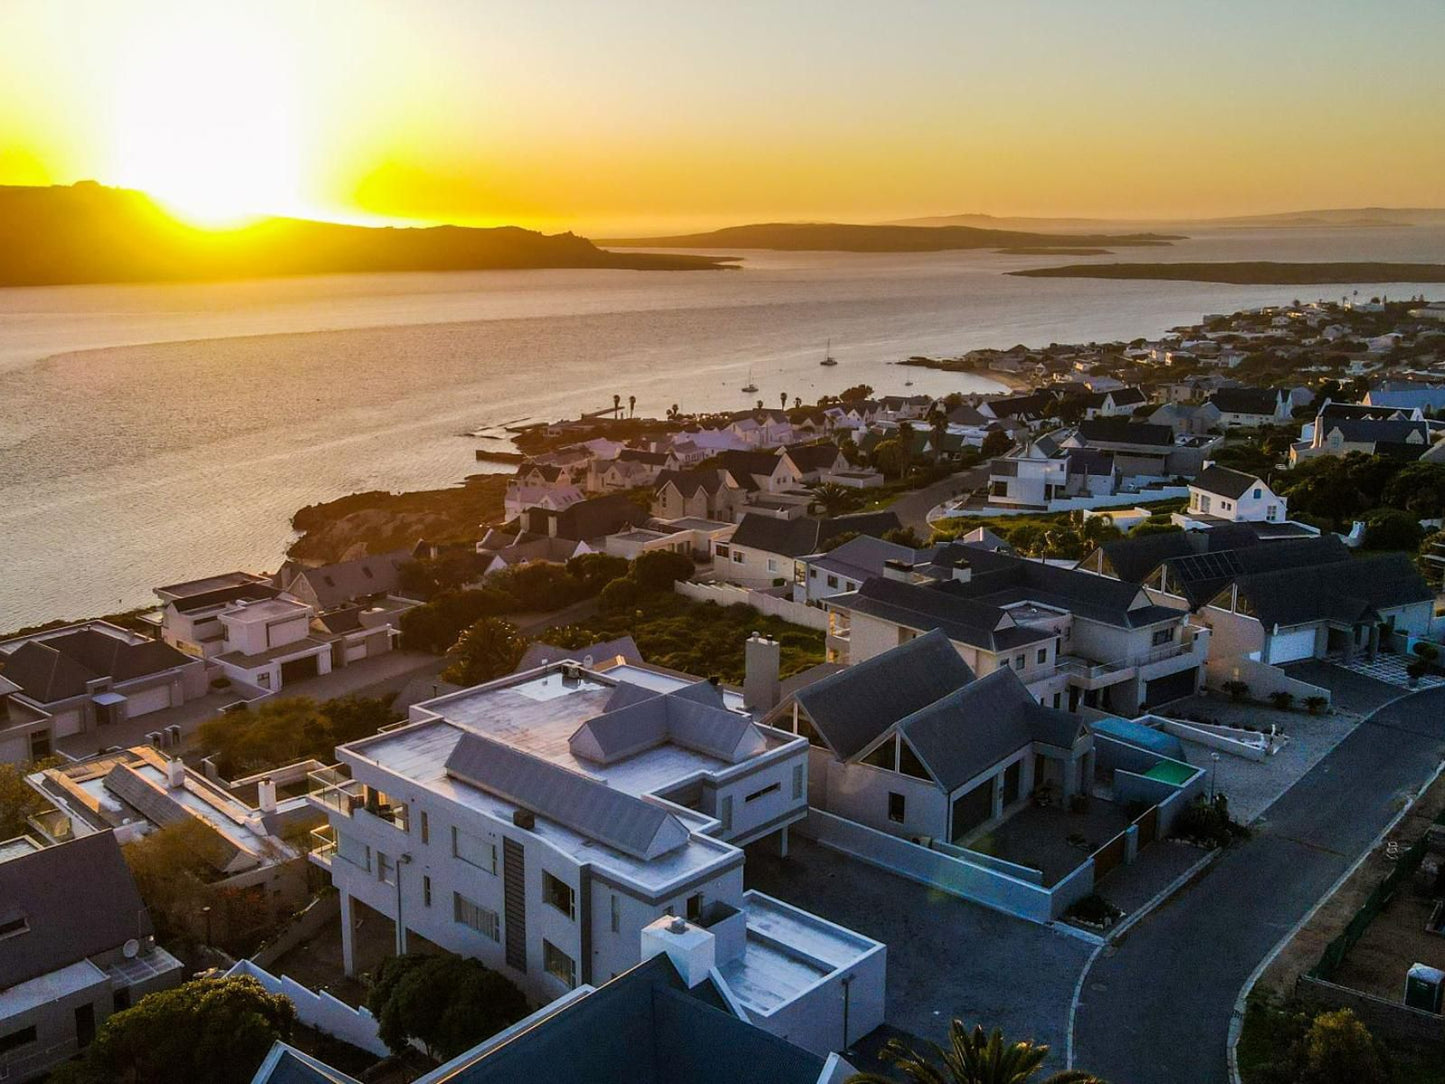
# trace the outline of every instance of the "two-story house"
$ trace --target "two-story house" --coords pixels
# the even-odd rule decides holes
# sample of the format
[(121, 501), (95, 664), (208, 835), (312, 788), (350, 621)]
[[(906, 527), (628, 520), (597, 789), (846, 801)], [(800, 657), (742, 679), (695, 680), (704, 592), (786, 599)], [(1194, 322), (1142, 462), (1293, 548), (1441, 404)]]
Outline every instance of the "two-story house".
[(686, 471), (664, 471), (656, 480), (651, 512), (655, 518), (667, 520), (694, 518), (733, 523), (737, 508), (742, 504), (745, 491), (726, 470), (700, 468)]
[(1291, 416), (1293, 405), (1290, 394), (1284, 390), (1240, 387), (1236, 388), (1222, 388), (1214, 392), (1208, 401), (1220, 411), (1219, 425), (1223, 428), (1254, 428), (1288, 421)]
[(749, 587), (781, 586), (795, 582), (797, 560), (823, 551), (832, 539), (849, 533), (878, 537), (901, 526), (895, 512), (876, 512), (827, 518), (803, 517), (785, 519), (754, 513), (745, 513), (730, 539), (713, 543), (714, 576), (720, 580)]
[(1189, 504), (1186, 511), (1172, 514), (1172, 521), (1188, 530), (1214, 526), (1224, 523), (1283, 523), (1288, 519), (1286, 498), (1276, 495), (1259, 476), (1212, 464), (1189, 483)]

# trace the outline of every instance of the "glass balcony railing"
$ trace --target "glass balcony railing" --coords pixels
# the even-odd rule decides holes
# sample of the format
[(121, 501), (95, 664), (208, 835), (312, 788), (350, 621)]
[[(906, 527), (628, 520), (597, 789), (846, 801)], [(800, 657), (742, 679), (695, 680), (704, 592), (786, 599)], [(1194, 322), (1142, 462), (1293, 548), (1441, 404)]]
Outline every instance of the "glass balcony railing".
[(308, 852), (312, 859), (329, 868), (336, 854), (338, 845), (334, 829), (329, 824), (310, 831)]
[(325, 808), (339, 812), (348, 817), (364, 803), (364, 784), (349, 777), (349, 770), (339, 765), (308, 772), (308, 799)]

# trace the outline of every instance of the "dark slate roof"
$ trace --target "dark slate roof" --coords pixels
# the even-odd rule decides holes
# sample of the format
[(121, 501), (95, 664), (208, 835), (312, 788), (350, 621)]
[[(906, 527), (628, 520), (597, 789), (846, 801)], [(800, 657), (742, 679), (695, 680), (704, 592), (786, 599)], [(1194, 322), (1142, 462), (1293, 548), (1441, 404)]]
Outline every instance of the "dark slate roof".
[(1085, 447), (1068, 451), (1065, 456), (1068, 463), (1068, 474), (1075, 475), (1109, 476), (1115, 472), (1114, 452)]
[(820, 735), (839, 758), (847, 760), (872, 743), (893, 724), (952, 693), (973, 680), (974, 673), (942, 632), (934, 631), (795, 691), (796, 702), (806, 711)]
[(322, 610), (332, 610), (360, 598), (394, 592), (399, 586), (399, 569), (411, 559), (408, 551), (396, 551), (312, 568), (305, 568), (288, 562), (278, 573), (274, 584), (286, 592), (295, 593), (298, 582), (304, 582), (314, 593)]
[(733, 545), (791, 557), (798, 557), (819, 552), (829, 539), (848, 532), (877, 537), (901, 526), (895, 512), (885, 511), (822, 519), (805, 516), (790, 520), (750, 513), (744, 515), (730, 541)]
[(23, 644), (3, 660), (5, 677), (20, 687), (25, 695), (41, 705), (84, 695), (88, 682), (107, 677), (118, 683), (158, 673), (192, 662), (191, 658), (160, 641), (148, 640), (133, 644), (94, 629), (83, 629), (61, 635)]
[(666, 463), (668, 458), (667, 453), (625, 448), (620, 450), (616, 458), (620, 461), (627, 462), (635, 462), (650, 465), (660, 466)]
[(620, 655), (630, 662), (639, 663), (643, 661), (640, 651), (630, 634), (616, 639), (598, 642), (582, 648), (567, 649), (537, 641), (529, 645), (520, 662), (513, 672), (518, 673), (540, 667), (546, 663), (567, 660), (579, 662), (590, 656), (598, 664), (611, 660)]
[(1411, 436), (1418, 437), (1417, 448), (1422, 450), (1430, 445), (1428, 425), (1423, 421), (1400, 421), (1361, 419), (1336, 419), (1324, 423), (1325, 436), (1338, 429), (1344, 441), (1356, 443), (1406, 444)]
[(805, 474), (830, 468), (837, 462), (840, 452), (837, 446), (832, 443), (789, 446), (786, 450), (789, 458)]
[(685, 845), (689, 832), (677, 818), (659, 806), (614, 789), (604, 783), (473, 733), (463, 734), (444, 766), (448, 775), (500, 797), (629, 856), (648, 861)]
[(1260, 528), (1265, 525), (1242, 523), (1222, 525), (1204, 530), (1171, 532), (1115, 539), (1100, 546), (1117, 578), (1134, 583), (1141, 583), (1161, 564), (1171, 558), (1201, 553), (1255, 546), (1262, 541)]
[(926, 550), (919, 551), (912, 548), (866, 535), (860, 535), (845, 542), (809, 563), (823, 570), (847, 576), (860, 584), (869, 577), (883, 576), (885, 563), (889, 561), (901, 561), (911, 565), (928, 560), (932, 554)]
[(625, 528), (642, 524), (649, 518), (648, 513), (624, 494), (610, 494), (577, 502), (560, 511), (540, 508), (529, 508), (522, 513), (523, 524), (530, 531), (544, 535), (554, 534), (549, 529), (549, 521), (556, 520), (555, 536), (564, 539), (584, 541), (614, 533)]
[(1222, 412), (1231, 413), (1272, 415), (1277, 410), (1278, 393), (1275, 389), (1241, 388), (1220, 388), (1208, 400)]
[(176, 599), (173, 604), (178, 612), (189, 613), (212, 606), (242, 600), (254, 601), (274, 598), (279, 592), (276, 588), (265, 584), (243, 583)]
[(749, 717), (726, 709), (720, 689), (706, 681), (702, 681), (664, 694), (629, 683), (620, 684), (604, 712), (584, 722), (569, 738), (569, 749), (579, 758), (606, 765), (666, 743), (697, 752), (732, 764), (763, 751), (766, 742)]
[(989, 400), (988, 405), (996, 417), (1005, 417), (1040, 418), (1048, 416), (1055, 409), (1056, 400), (1053, 394), (1043, 391), (1038, 391), (1030, 394)]
[(897, 727), (937, 783), (950, 792), (1036, 741), (1069, 750), (1083, 727), (1080, 717), (1038, 705), (1013, 669), (999, 669), (969, 684), (900, 721)]
[(1239, 592), (1252, 604), (1256, 618), (1268, 629), (1331, 619), (1351, 624), (1372, 618), (1378, 610), (1431, 600), (1435, 597), (1408, 554), (1391, 553), (1305, 568), (1288, 568), (1239, 577), (1236, 582)]
[(1390, 406), (1373, 406), (1356, 403), (1346, 403), (1330, 401), (1321, 408), (1317, 417), (1328, 420), (1349, 419), (1367, 419), (1386, 420), (1403, 418), (1405, 413), (1402, 408)]
[(958, 597), (939, 584), (917, 584), (882, 578), (867, 580), (857, 592), (833, 596), (830, 601), (837, 606), (920, 631), (940, 631), (950, 640), (996, 652), (1051, 638), (1053, 634), (1043, 630), (1013, 625), (998, 606)]
[(675, 471), (667, 470), (660, 473), (656, 480), (655, 491), (661, 491), (667, 484), (674, 484), (684, 498), (690, 498), (700, 490), (712, 495), (723, 487), (722, 475), (718, 470), (704, 468), (687, 471)]
[(1174, 434), (1171, 426), (1136, 422), (1124, 417), (1105, 417), (1081, 421), (1078, 426), (1078, 435), (1088, 443), (1127, 443), (1155, 447), (1172, 448), (1174, 444)]
[(0, 922), (22, 917), (28, 922), (28, 932), (0, 940), (0, 990), (122, 946), (129, 939), (143, 939), (153, 933), (151, 922), (112, 832), (101, 832), (0, 862)]
[(689, 992), (666, 955), (657, 955), (487, 1050), (461, 1056), (418, 1084), (508, 1084), (530, 1080), (550, 1084), (613, 1084), (619, 1080), (639, 1084), (817, 1084), (825, 1065), (820, 1058), (733, 1015), (711, 981)]
[(1298, 539), (1285, 539), (1268, 543), (1170, 558), (1167, 562), (1168, 587), (1171, 593), (1184, 595), (1194, 608), (1205, 604), (1231, 581), (1239, 577), (1280, 570), (1303, 569), (1352, 561), (1350, 551), (1334, 533)]
[(277, 1040), (251, 1080), (251, 1084), (359, 1084), (356, 1080)]
[(1237, 499), (1257, 484), (1262, 484), (1260, 479), (1256, 476), (1217, 465), (1211, 465), (1190, 482), (1190, 486), (1230, 499)]
[(719, 454), (716, 459), (717, 465), (728, 472), (743, 489), (753, 490), (758, 488), (754, 476), (771, 477), (776, 471), (783, 459), (775, 453), (758, 451), (728, 450)]
[(952, 581), (939, 585), (938, 591), (998, 607), (1026, 601), (1033, 601), (1067, 610), (1079, 617), (1125, 628), (1137, 628), (1178, 616), (1178, 611), (1154, 605), (1138, 605), (1139, 587), (1134, 584), (1075, 570), (993, 553), (993, 560), (1005, 566), (995, 571), (981, 571), (976, 566), (969, 582)]

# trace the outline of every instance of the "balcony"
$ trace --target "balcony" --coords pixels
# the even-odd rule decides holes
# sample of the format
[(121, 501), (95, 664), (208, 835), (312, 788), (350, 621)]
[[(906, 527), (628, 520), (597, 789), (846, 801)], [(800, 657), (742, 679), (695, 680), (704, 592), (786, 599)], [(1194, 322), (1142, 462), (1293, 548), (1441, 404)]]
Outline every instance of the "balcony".
[(365, 801), (365, 788), (363, 784), (350, 778), (348, 769), (340, 764), (307, 773), (309, 801), (325, 810), (337, 812), (349, 818)]
[(336, 837), (334, 828), (329, 824), (313, 830), (309, 834), (308, 856), (310, 860), (324, 868), (330, 869), (337, 852), (338, 843)]

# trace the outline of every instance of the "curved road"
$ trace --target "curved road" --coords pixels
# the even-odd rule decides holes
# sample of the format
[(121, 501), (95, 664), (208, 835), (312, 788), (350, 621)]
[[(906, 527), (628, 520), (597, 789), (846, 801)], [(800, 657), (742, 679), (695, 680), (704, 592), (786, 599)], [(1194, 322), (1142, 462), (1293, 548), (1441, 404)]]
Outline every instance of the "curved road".
[(1228, 1080), (1226, 1044), (1234, 1003), (1253, 970), (1371, 844), (1440, 762), (1445, 730), (1444, 688), (1413, 693), (1376, 711), (1271, 806), (1256, 825), (1254, 837), (1209, 866), (1199, 878), (1101, 953), (1085, 973), (1074, 1021), (1074, 1063), (1115, 1084), (1220, 1084)]

